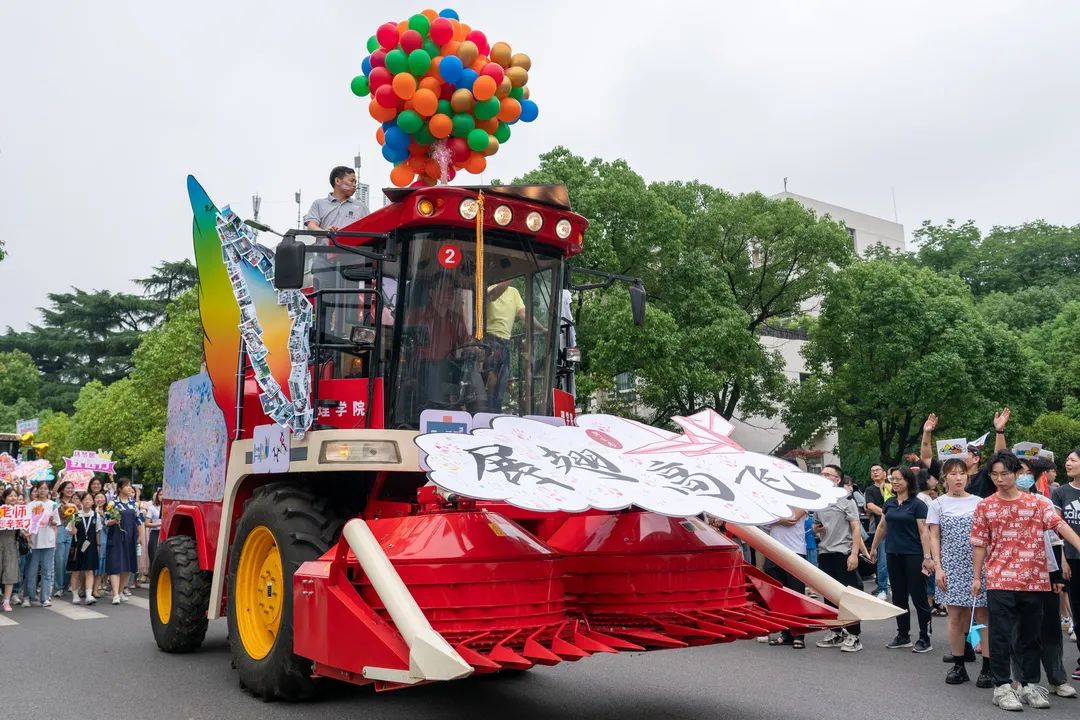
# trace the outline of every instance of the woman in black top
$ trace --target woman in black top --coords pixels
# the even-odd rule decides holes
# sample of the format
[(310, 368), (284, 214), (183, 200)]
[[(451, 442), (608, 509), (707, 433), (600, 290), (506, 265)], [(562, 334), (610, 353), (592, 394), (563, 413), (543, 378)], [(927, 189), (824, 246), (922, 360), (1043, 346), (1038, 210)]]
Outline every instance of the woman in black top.
[(889, 472), (894, 494), (883, 506), (883, 516), (871, 548), (871, 560), (876, 560), (879, 545), (884, 541), (887, 555), (888, 573), (893, 589), (892, 602), (905, 611), (896, 618), (898, 632), (894, 640), (886, 646), (891, 649), (911, 647), (909, 597), (916, 610), (920, 632), (912, 652), (925, 653), (931, 651), (930, 632), (931, 613), (926, 590), (926, 577), (933, 572), (932, 556), (930, 551), (929, 534), (926, 526), (927, 506), (916, 496), (917, 480), (909, 467), (893, 467)]
[(93, 592), (94, 586), (94, 576), (99, 560), (98, 546), (99, 526), (100, 519), (94, 507), (94, 497), (89, 493), (85, 493), (81, 499), (81, 510), (74, 517), (69, 527), (73, 540), (71, 557), (66, 568), (71, 574), (72, 602), (77, 605), (80, 601), (80, 586), (85, 594), (85, 603), (90, 606), (96, 602)]

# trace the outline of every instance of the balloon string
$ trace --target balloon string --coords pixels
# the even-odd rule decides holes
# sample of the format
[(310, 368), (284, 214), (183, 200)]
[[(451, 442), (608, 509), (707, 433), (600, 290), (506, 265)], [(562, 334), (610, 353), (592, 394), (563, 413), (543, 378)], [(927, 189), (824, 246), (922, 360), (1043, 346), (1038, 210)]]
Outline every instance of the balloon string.
[(484, 302), (486, 298), (486, 292), (484, 284), (484, 238), (483, 233), (484, 211), (484, 193), (480, 191), (477, 198), (476, 235), (476, 285), (475, 308), (475, 329), (474, 336), (477, 341), (483, 341), (484, 319)]

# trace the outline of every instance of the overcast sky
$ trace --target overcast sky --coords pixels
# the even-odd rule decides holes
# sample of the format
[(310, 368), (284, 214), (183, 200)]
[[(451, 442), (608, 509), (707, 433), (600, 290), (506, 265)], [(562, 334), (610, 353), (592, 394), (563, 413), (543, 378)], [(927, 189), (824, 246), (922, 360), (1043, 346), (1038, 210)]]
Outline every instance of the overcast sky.
[[(456, 2), (462, 20), (534, 58), (529, 85), (541, 111), (536, 123), (514, 126), (514, 136), (489, 163), (490, 175), (508, 179), (534, 166), (538, 154), (560, 143), (587, 157), (624, 158), (648, 180), (695, 179), (736, 191), (780, 192), (785, 175), (791, 191), (892, 220), (894, 199), (908, 238), (924, 219), (972, 218), (985, 228), (1037, 219), (1076, 225), (1080, 134), (1080, 2), (930, 2), (800, 1), (608, 3), (577, 1), (535, 3)], [(0, 233), (10, 256), (0, 264), (0, 327), (36, 321), (47, 292), (75, 287), (127, 290), (158, 261), (193, 256), (185, 176), (193, 172), (216, 202), (249, 217), (253, 192), (263, 196), (262, 218), (281, 229), (296, 223), (295, 190), (301, 189), (304, 208), (328, 190), (328, 169), (363, 154), (362, 180), (377, 188), (388, 185), (389, 164), (380, 157), (366, 103), (349, 93), (349, 80), (360, 71), (366, 40), (383, 21), (403, 19), (425, 6), (400, 2), (186, 0), (178, 3), (62, 0), (50, 3), (2, 2), (0, 12)]]

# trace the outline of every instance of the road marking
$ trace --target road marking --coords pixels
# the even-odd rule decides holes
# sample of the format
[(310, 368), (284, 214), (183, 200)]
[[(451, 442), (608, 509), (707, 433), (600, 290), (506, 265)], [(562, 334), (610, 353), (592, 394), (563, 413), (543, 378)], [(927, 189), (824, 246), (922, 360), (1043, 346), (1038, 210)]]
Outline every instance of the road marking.
[(72, 620), (98, 619), (108, 617), (106, 615), (87, 608), (70, 604), (65, 602), (54, 604), (46, 609)]
[(148, 599), (133, 595), (126, 600), (127, 604), (136, 606), (141, 608), (145, 610), (149, 610), (150, 608), (149, 600)]
[(18, 625), (18, 622), (4, 615), (0, 615), (0, 627), (7, 626), (11, 626)]

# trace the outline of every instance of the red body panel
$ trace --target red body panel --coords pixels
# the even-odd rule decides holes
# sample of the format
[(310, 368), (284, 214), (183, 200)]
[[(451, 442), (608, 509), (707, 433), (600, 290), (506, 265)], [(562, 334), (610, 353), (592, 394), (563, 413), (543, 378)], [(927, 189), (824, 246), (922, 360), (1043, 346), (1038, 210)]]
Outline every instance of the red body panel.
[(169, 499), (163, 499), (163, 507), (162, 516), (165, 521), (162, 527), (160, 540), (163, 541), (171, 536), (189, 534), (195, 538), (197, 545), (200, 569), (213, 571), (219, 530), (221, 521), (222, 505), (221, 501), (196, 501)]

